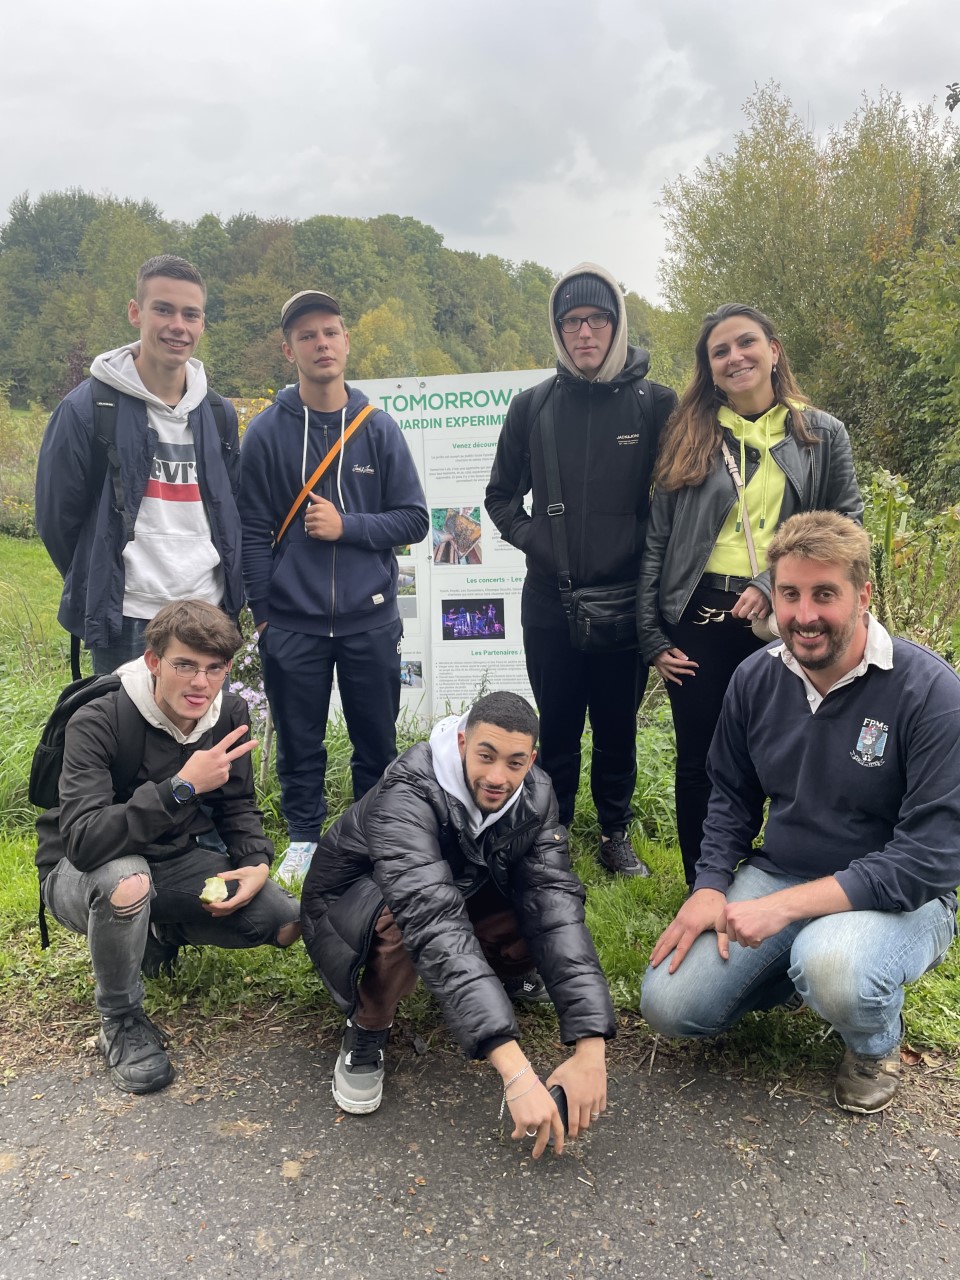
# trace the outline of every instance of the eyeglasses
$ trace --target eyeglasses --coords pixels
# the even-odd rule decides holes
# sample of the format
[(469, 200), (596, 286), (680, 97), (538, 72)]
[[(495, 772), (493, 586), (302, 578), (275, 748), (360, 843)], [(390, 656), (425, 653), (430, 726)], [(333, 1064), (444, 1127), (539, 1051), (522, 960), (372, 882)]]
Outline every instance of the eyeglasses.
[(565, 332), (571, 333), (579, 331), (585, 321), (591, 329), (598, 330), (607, 327), (611, 321), (610, 313), (603, 312), (596, 312), (584, 317), (564, 316), (559, 322), (560, 328)]
[(166, 662), (180, 679), (189, 680), (195, 678), (198, 674), (202, 674), (212, 683), (222, 680), (225, 676), (229, 668), (229, 664), (217, 663), (202, 667), (190, 660), (179, 660), (169, 661), (165, 657), (161, 660)]

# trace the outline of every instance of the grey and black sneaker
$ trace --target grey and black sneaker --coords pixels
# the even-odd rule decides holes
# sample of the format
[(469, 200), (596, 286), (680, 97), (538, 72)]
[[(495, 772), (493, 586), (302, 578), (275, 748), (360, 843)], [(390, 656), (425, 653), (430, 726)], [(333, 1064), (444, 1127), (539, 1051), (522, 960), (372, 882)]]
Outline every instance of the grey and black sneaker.
[(617, 830), (601, 837), (599, 847), (599, 859), (602, 865), (615, 875), (648, 877), (651, 873), (650, 869), (644, 861), (638, 858), (627, 833), (623, 830)]
[(503, 986), (511, 1001), (520, 1004), (539, 1004), (550, 1003), (550, 997), (542, 978), (536, 970), (532, 970), (521, 977), (502, 980)]
[(382, 1099), (384, 1072), (384, 1052), (391, 1029), (371, 1030), (360, 1027), (348, 1019), (333, 1075), (332, 1090), (335, 1101), (342, 1110), (350, 1114), (368, 1114), (379, 1108)]
[(98, 1044), (113, 1082), (120, 1090), (136, 1094), (145, 1094), (162, 1089), (173, 1081), (175, 1072), (165, 1049), (170, 1040), (144, 1013), (141, 1008), (120, 1017), (102, 1018)]

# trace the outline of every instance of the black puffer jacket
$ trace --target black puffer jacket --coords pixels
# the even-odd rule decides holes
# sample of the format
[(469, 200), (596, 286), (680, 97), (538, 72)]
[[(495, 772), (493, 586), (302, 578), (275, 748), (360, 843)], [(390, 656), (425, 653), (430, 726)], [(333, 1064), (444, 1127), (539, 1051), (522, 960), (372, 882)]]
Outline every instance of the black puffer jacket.
[(592, 1036), (613, 1037), (615, 1026), (609, 991), (584, 920), (585, 889), (570, 867), (565, 830), (557, 824), (557, 805), (548, 777), (534, 765), (526, 777), (521, 798), (474, 841), (463, 806), (441, 789), (434, 773), (430, 745), (420, 742), (391, 764), (379, 784), (332, 826), (319, 844), (302, 890), (303, 942), (335, 1001), (349, 1015), (355, 1008), (357, 978), (370, 946), (374, 924), (385, 901), (392, 911), (419, 975), (440, 1004), (452, 1032), (470, 1057), (480, 1057), (489, 1040), (519, 1037), (511, 1002), (483, 955), (465, 910), (465, 899), (491, 878), (513, 906), (535, 963), (556, 1005), (564, 1044)]

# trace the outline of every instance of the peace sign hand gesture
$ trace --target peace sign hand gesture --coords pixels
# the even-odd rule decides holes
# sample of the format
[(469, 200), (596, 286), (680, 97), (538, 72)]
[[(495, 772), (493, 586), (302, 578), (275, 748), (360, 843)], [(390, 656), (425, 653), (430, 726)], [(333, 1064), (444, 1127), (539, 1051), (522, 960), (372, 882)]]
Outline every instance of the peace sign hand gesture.
[(210, 749), (195, 752), (179, 771), (179, 777), (193, 785), (198, 795), (214, 790), (226, 783), (230, 775), (231, 765), (234, 760), (246, 755), (258, 745), (257, 739), (253, 739), (235, 746), (243, 736), (249, 732), (249, 726), (241, 725), (227, 734)]

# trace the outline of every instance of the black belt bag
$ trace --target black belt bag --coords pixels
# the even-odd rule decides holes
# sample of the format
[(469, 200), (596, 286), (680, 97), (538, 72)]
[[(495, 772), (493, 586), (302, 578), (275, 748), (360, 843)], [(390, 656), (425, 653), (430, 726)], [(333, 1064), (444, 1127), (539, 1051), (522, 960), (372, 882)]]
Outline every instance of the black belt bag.
[(573, 588), (569, 570), (569, 556), (552, 411), (549, 398), (541, 410), (540, 423), (547, 487), (548, 507), (561, 602), (567, 618), (571, 644), (574, 649), (585, 652), (608, 652), (638, 648), (636, 612), (636, 582)]
[(636, 582), (577, 589), (560, 595), (567, 616), (572, 646), (579, 651), (596, 652), (623, 650), (638, 647), (636, 613)]

